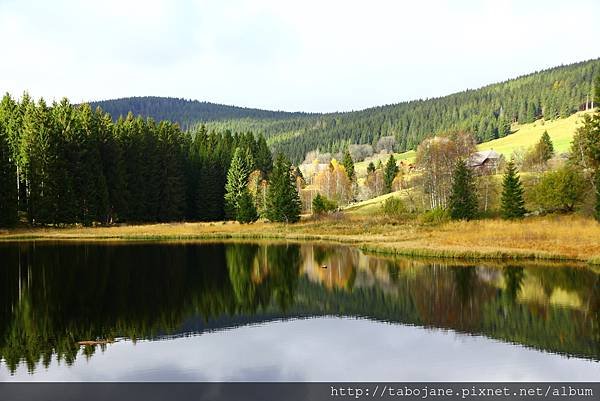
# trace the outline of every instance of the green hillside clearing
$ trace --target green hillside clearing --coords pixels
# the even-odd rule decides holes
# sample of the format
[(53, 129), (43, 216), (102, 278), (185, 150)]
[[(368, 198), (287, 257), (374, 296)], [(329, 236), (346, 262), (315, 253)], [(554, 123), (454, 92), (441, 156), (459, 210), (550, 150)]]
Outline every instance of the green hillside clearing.
[[(513, 133), (505, 137), (477, 145), (479, 150), (493, 149), (508, 158), (516, 151), (525, 151), (536, 143), (540, 138), (543, 132), (547, 130), (553, 142), (556, 153), (568, 152), (576, 129), (582, 124), (581, 120), (585, 114), (591, 112), (580, 112), (566, 118), (549, 121), (539, 120), (533, 123), (520, 125), (516, 124), (512, 126)], [(392, 196), (401, 197), (405, 191), (399, 191), (349, 205), (345, 210), (353, 214), (366, 215), (378, 212), (386, 199)], [(359, 177), (365, 176), (368, 163), (372, 160), (376, 166), (380, 158), (384, 164), (390, 155), (377, 155), (362, 162), (356, 163), (355, 167)], [(393, 154), (397, 160), (403, 160), (410, 163), (414, 162), (416, 154), (415, 150), (406, 152)]]

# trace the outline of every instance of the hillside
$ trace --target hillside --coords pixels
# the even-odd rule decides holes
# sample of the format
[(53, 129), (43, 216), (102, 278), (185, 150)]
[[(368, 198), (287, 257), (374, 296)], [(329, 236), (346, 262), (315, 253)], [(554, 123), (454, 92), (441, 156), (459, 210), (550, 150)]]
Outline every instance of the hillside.
[(394, 135), (398, 152), (414, 149), (426, 136), (450, 130), (466, 130), (475, 133), (480, 143), (507, 136), (513, 123), (531, 123), (542, 117), (548, 120), (567, 117), (587, 107), (587, 101), (592, 92), (592, 78), (600, 73), (600, 58), (587, 61), (548, 69), (499, 83), (442, 97), (423, 100), (417, 100), (351, 112), (320, 114), (290, 113), (241, 108), (194, 101), (154, 97), (111, 100), (95, 103), (116, 117), (129, 111), (158, 119), (170, 119), (178, 122), (185, 128), (197, 122), (206, 122), (209, 128), (261, 132), (265, 134), (274, 150), (286, 153), (295, 162), (301, 161), (307, 152), (315, 149), (337, 152), (347, 143), (375, 144), (379, 138)]
[[(479, 144), (477, 148), (481, 150), (493, 149), (508, 158), (516, 151), (525, 150), (534, 145), (540, 138), (544, 131), (548, 131), (556, 152), (561, 153), (569, 151), (571, 142), (575, 131), (581, 122), (582, 117), (589, 112), (582, 111), (574, 114), (566, 118), (559, 118), (554, 120), (548, 121), (541, 119), (532, 123), (522, 124), (516, 123), (512, 125), (510, 135)], [(368, 164), (372, 161), (376, 166), (379, 161), (385, 163), (390, 155), (381, 155), (377, 154), (362, 161), (355, 164), (355, 168), (359, 176), (365, 175)], [(415, 161), (416, 152), (412, 150), (394, 154), (397, 161), (403, 160), (411, 163)]]
[(569, 151), (570, 147), (575, 131), (581, 123), (581, 118), (587, 113), (584, 111), (572, 115), (567, 118), (561, 118), (550, 121), (538, 120), (536, 122), (527, 124), (517, 124), (512, 127), (512, 134), (508, 136), (483, 143), (478, 146), (479, 150), (493, 149), (502, 154), (508, 159), (514, 151), (527, 149), (532, 146), (538, 141), (544, 131), (547, 131), (553, 143), (556, 152), (561, 153)]
[(310, 116), (310, 114), (299, 112), (295, 113), (265, 110), (233, 106), (175, 98), (146, 96), (148, 97), (133, 97), (89, 102), (93, 108), (99, 107), (110, 114), (115, 120), (122, 116), (126, 116), (129, 112), (158, 120), (170, 120), (178, 123), (182, 128), (186, 129), (200, 122), (239, 119), (280, 120)]
[[(516, 124), (512, 126), (512, 134), (502, 138), (497, 139), (478, 145), (478, 150), (492, 149), (504, 155), (505, 158), (510, 158), (513, 152), (526, 151), (538, 141), (544, 131), (548, 131), (557, 154), (569, 151), (574, 134), (586, 112), (579, 112), (571, 116), (550, 121), (538, 120), (532, 123), (524, 124)], [(386, 199), (392, 196), (401, 196), (399, 192), (395, 192), (352, 204), (347, 207), (346, 211), (353, 214), (366, 215), (377, 213)], [(384, 164), (389, 156), (376, 156), (366, 161), (354, 164), (358, 176), (363, 178), (366, 174), (366, 169), (369, 161), (373, 161), (376, 165), (380, 159)], [(413, 150), (395, 155), (396, 160), (405, 160), (409, 162), (414, 162), (416, 154)]]

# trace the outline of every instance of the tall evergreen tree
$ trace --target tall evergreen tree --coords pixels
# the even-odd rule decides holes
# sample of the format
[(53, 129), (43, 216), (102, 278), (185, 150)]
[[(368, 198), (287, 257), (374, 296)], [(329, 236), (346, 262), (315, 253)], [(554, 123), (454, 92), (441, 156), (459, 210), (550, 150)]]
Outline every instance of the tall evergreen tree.
[(269, 174), (273, 168), (273, 164), (271, 152), (268, 146), (264, 135), (260, 134), (257, 141), (257, 150), (254, 156), (257, 168), (261, 170), (265, 176)]
[(453, 173), (452, 182), (452, 189), (449, 204), (449, 208), (450, 214), (453, 219), (461, 219), (470, 220), (476, 217), (478, 205), (474, 178), (472, 172), (468, 167), (464, 160), (460, 159), (457, 163)]
[(600, 108), (600, 73), (597, 73), (599, 74), (595, 77), (594, 84), (594, 92), (593, 96), (594, 102), (595, 107)]
[(523, 196), (524, 192), (519, 175), (513, 160), (511, 160), (507, 165), (503, 180), (503, 189), (501, 199), (501, 213), (503, 218), (508, 219), (522, 218), (526, 212), (524, 198)]
[(497, 126), (497, 137), (504, 137), (510, 134), (511, 132), (511, 127), (510, 122), (503, 116), (505, 115), (501, 115), (498, 119)]
[[(589, 183), (596, 193), (596, 202), (595, 211), (596, 217), (600, 222), (600, 108), (592, 115), (585, 115), (583, 119), (583, 125), (577, 129), (571, 146), (571, 161), (578, 165), (582, 169), (591, 173), (589, 177), (593, 180)], [(596, 80), (596, 87), (595, 91), (596, 97), (600, 97), (600, 75)]]
[(110, 115), (102, 113), (99, 109), (95, 112), (99, 114), (98, 120), (98, 141), (99, 151), (102, 168), (102, 172), (105, 178), (108, 196), (108, 201), (106, 213), (102, 218), (101, 222), (106, 223), (110, 223), (116, 220), (123, 220), (127, 213), (126, 194), (127, 191), (125, 177), (125, 168), (122, 149)]
[(543, 161), (546, 162), (552, 158), (554, 154), (554, 147), (550, 137), (546, 129), (541, 137), (538, 145), (540, 150), (540, 155)]
[(347, 175), (350, 180), (350, 181), (354, 181), (356, 178), (355, 173), (355, 169), (353, 160), (348, 148), (349, 147), (345, 147), (343, 158), (343, 163), (342, 163), (345, 169)]
[(0, 102), (0, 123), (4, 128), (4, 132), (10, 148), (10, 156), (16, 167), (15, 177), (13, 183), (16, 187), (18, 201), (20, 210), (25, 207), (26, 199), (26, 186), (23, 177), (22, 171), (23, 162), (26, 156), (25, 152), (21, 150), (23, 125), (24, 105), (30, 101), (28, 95), (24, 93), (21, 104), (17, 103), (7, 92)]
[(17, 222), (18, 216), (18, 211), (17, 188), (15, 184), (16, 170), (16, 165), (13, 159), (8, 136), (0, 120), (0, 227), (8, 227), (12, 226)]
[(238, 201), (238, 205), (237, 209), (236, 220), (241, 223), (244, 224), (252, 223), (258, 219), (258, 213), (251, 195), (247, 187), (245, 187)]
[(596, 220), (600, 221), (600, 171), (596, 171), (595, 176), (595, 190), (596, 194), (595, 215)]
[(227, 182), (225, 188), (226, 193), (224, 197), (225, 201), (226, 214), (228, 218), (235, 219), (238, 213), (239, 201), (243, 194), (247, 189), (248, 183), (248, 178), (252, 170), (252, 167), (254, 163), (249, 148), (236, 147), (229, 169), (227, 173)]
[(391, 154), (385, 166), (384, 175), (385, 193), (390, 193), (392, 190), (392, 185), (395, 178), (399, 170), (394, 157), (393, 154)]
[(28, 216), (30, 221), (35, 224), (47, 224), (56, 222), (57, 198), (57, 173), (59, 169), (56, 164), (57, 156), (56, 148), (58, 144), (55, 136), (54, 125), (50, 116), (50, 111), (44, 100), (40, 99), (37, 105), (32, 102), (27, 105), (23, 122), (23, 143), (22, 148), (26, 155), (26, 163), (24, 167), (25, 175), (28, 186)]
[(108, 208), (108, 190), (101, 163), (98, 142), (98, 134), (99, 126), (98, 115), (93, 112), (87, 103), (78, 108), (76, 115), (77, 128), (74, 132), (72, 152), (74, 157), (73, 164), (73, 178), (74, 190), (78, 203), (78, 220), (84, 224), (90, 224), (94, 221), (104, 221)]
[(285, 156), (280, 153), (276, 159), (272, 173), (267, 196), (267, 217), (270, 221), (292, 223), (299, 221), (300, 218), (301, 204), (295, 181), (291, 172), (291, 164)]
[(179, 129), (171, 122), (161, 121), (158, 126), (159, 146), (158, 156), (159, 164), (158, 177), (155, 178), (159, 181), (159, 202), (157, 216), (158, 221), (171, 221), (183, 219), (186, 201), (185, 198), (185, 183), (183, 159), (183, 141)]

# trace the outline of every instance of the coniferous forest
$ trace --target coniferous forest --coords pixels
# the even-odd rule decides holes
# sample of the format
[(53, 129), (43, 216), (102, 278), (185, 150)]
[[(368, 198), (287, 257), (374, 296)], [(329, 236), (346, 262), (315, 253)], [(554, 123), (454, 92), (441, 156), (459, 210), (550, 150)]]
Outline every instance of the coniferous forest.
[(232, 155), (236, 148), (247, 150), (254, 156), (252, 170), (266, 178), (272, 167), (272, 158), (264, 137), (249, 133), (233, 134), (229, 131), (209, 132), (202, 126), (193, 132), (183, 132), (176, 123), (165, 121), (157, 122), (150, 118), (134, 117), (132, 113), (113, 122), (110, 115), (98, 108), (94, 111), (88, 104), (72, 105), (66, 99), (49, 105), (43, 100), (34, 103), (27, 94), (18, 102), (6, 94), (0, 104), (0, 226), (15, 225), (21, 211), (33, 225), (85, 224), (123, 222), (209, 221), (222, 220), (225, 216), (224, 196), (226, 179)]
[[(472, 144), (508, 135), (511, 122), (528, 123), (540, 117), (550, 119), (567, 116), (579, 110), (593, 108), (600, 90), (593, 90), (593, 76), (600, 71), (600, 59), (559, 67), (472, 91), (467, 91), (441, 98), (380, 107), (351, 113), (312, 115), (299, 113), (265, 112), (241, 108), (213, 110), (212, 118), (229, 113), (247, 113), (249, 117), (235, 120), (210, 121), (182, 131), (177, 121), (156, 120), (151, 116), (134, 116), (133, 111), (117, 115), (89, 104), (73, 105), (66, 99), (48, 105), (43, 99), (35, 101), (25, 94), (18, 101), (6, 94), (0, 104), (0, 226), (11, 226), (26, 219), (33, 225), (95, 224), (184, 221), (215, 221), (227, 219), (250, 222), (264, 216), (272, 221), (297, 222), (301, 210), (299, 194), (303, 179), (290, 162), (302, 160), (307, 151), (324, 148), (345, 150), (344, 172), (349, 189), (355, 179), (348, 144), (369, 144), (385, 136), (395, 140), (395, 150), (412, 149), (436, 132), (467, 132), (473, 139)], [(136, 98), (131, 108), (138, 111), (162, 110), (160, 116), (169, 116), (169, 103), (157, 98)], [(385, 191), (390, 193), (399, 172), (396, 162), (391, 155), (384, 179)], [(274, 169), (272, 153), (283, 155)], [(160, 103), (143, 106), (143, 99)], [(345, 198), (346, 204), (354, 196), (349, 192)], [(128, 108), (124, 99), (115, 104)], [(104, 106), (110, 108), (116, 105), (105, 101)], [(189, 112), (184, 106), (179, 113)], [(182, 115), (174, 113), (175, 120)]]
[(179, 122), (186, 127), (205, 122), (209, 127), (222, 130), (263, 132), (275, 152), (280, 151), (288, 156), (295, 163), (301, 162), (307, 152), (318, 149), (324, 152), (341, 152), (347, 144), (376, 144), (381, 137), (394, 136), (396, 140), (396, 151), (400, 152), (416, 148), (424, 138), (443, 132), (461, 130), (475, 133), (477, 141), (482, 142), (509, 135), (511, 122), (528, 123), (542, 117), (548, 120), (560, 117), (566, 117), (589, 106), (593, 95), (592, 80), (600, 71), (600, 58), (588, 61), (552, 68), (474, 90), (467, 90), (444, 97), (411, 101), (365, 109), (360, 111), (320, 114), (272, 112), (165, 98), (134, 98), (111, 100), (91, 104), (100, 106), (116, 119), (132, 110), (145, 116)]

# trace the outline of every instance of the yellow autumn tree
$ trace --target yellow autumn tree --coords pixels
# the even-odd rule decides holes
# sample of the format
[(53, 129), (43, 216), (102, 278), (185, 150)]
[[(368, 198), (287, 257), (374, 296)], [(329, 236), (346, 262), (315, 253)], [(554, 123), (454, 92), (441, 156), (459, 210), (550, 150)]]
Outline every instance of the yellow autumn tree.
[(316, 186), (321, 194), (335, 201), (339, 204), (347, 204), (352, 198), (352, 184), (346, 173), (345, 168), (336, 160), (333, 158), (328, 167), (316, 174), (314, 181)]

